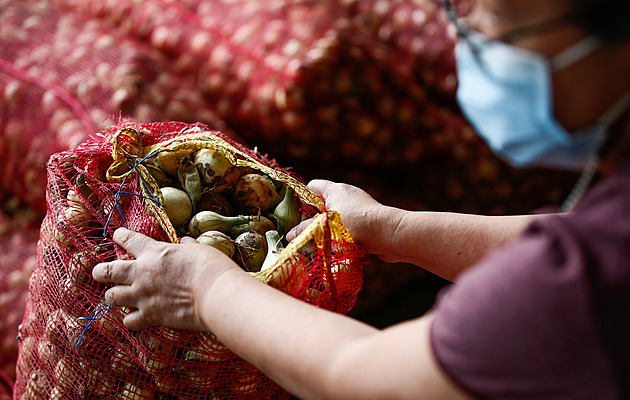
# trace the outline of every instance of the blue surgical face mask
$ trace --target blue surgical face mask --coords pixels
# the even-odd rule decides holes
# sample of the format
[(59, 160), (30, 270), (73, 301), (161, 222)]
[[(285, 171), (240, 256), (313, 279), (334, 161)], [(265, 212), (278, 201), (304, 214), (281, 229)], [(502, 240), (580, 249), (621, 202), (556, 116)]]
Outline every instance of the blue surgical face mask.
[[(588, 38), (571, 47), (550, 60), (540, 54), (497, 41), (484, 40), (481, 34), (473, 33), (465, 40), (461, 39), (456, 48), (457, 74), (459, 83), (457, 99), (464, 114), (477, 132), (497, 155), (516, 167), (537, 166), (580, 171), (597, 152), (605, 139), (608, 126), (628, 107), (630, 96), (626, 96), (608, 111), (594, 126), (570, 134), (554, 117), (551, 78), (552, 72), (566, 67), (583, 58), (599, 47), (599, 42), (593, 38)], [(470, 46), (479, 43), (477, 52)]]

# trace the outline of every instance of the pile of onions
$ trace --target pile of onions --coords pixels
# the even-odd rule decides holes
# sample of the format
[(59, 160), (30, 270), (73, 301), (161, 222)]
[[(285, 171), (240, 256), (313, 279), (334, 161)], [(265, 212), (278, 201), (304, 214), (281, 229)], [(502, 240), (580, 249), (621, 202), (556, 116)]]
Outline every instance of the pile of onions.
[(107, 21), (85, 17), (61, 10), (49, 1), (26, 2), (10, 1), (0, 4), (0, 102), (2, 110), (0, 121), (0, 184), (5, 192), (18, 196), (42, 216), (45, 212), (45, 163), (53, 153), (71, 148), (83, 141), (91, 134), (111, 125), (120, 116), (143, 122), (174, 120), (204, 123), (231, 135), (231, 130), (212, 110), (207, 101), (198, 90), (195, 78), (178, 73), (172, 67), (168, 56), (135, 38), (112, 29)]

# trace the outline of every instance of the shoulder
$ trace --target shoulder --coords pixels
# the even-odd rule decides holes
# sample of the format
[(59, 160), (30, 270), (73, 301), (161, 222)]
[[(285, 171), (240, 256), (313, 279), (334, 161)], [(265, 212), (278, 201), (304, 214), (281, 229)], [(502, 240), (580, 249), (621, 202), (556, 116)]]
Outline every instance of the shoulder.
[[(628, 320), (626, 306), (630, 307), (630, 224), (630, 178), (625, 175), (593, 189), (574, 213), (543, 218), (533, 222), (513, 244), (495, 251), (466, 273), (453, 285), (441, 294), (435, 307), (431, 338), (436, 358), (446, 372), (471, 393), (483, 398), (534, 398), (543, 393), (554, 393), (558, 398), (614, 398), (617, 389), (613, 376), (609, 345), (616, 338), (621, 341), (620, 330), (611, 323), (615, 319)], [(602, 342), (602, 326), (607, 327), (605, 313), (610, 313), (610, 330)]]

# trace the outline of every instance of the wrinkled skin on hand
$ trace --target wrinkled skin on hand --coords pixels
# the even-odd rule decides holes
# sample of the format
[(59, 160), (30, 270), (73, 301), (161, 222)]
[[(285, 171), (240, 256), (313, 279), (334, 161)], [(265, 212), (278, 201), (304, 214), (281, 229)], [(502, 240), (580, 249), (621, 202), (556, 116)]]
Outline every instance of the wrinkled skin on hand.
[(206, 291), (221, 274), (239, 268), (235, 263), (221, 252), (211, 247), (199, 243), (190, 237), (182, 238), (181, 244), (159, 242), (139, 233), (119, 227), (114, 233), (113, 239), (132, 256), (135, 260), (119, 260), (97, 264), (93, 270), (94, 280), (115, 285), (104, 293), (106, 301), (114, 306), (125, 306), (137, 309), (124, 318), (124, 325), (131, 330), (140, 330), (155, 326), (167, 326), (172, 328), (196, 331), (209, 331), (208, 327), (201, 321), (199, 306), (195, 299), (199, 299), (198, 294)]
[[(362, 189), (348, 184), (331, 182), (326, 180), (312, 180), (307, 186), (314, 192), (322, 196), (328, 210), (338, 211), (343, 223), (350, 233), (357, 244), (361, 245), (367, 252), (374, 254), (386, 261), (397, 261), (394, 257), (383, 250), (383, 239), (387, 239), (386, 227), (382, 222), (387, 220), (386, 214), (391, 208), (384, 206)], [(292, 240), (312, 222), (312, 218), (303, 221), (287, 234), (287, 240)]]

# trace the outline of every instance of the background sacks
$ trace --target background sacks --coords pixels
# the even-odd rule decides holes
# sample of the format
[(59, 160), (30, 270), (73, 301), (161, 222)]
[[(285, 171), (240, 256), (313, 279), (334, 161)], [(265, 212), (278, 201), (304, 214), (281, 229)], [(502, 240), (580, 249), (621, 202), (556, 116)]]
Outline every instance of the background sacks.
[[(323, 2), (284, 0), (273, 2), (262, 0), (188, 0), (176, 2), (165, 0), (136, 1), (55, 0), (60, 6), (79, 15), (106, 21), (116, 30), (144, 42), (172, 59), (172, 67), (178, 72), (195, 78), (199, 89), (215, 111), (247, 141), (272, 154), (283, 164), (296, 167), (306, 179), (321, 178), (340, 180), (363, 187), (380, 200), (389, 204), (411, 208), (499, 214), (522, 213), (561, 200), (575, 180), (575, 174), (557, 172), (545, 183), (539, 171), (516, 171), (497, 159), (461, 116), (453, 97), (456, 85), (453, 52), (455, 35), (444, 14), (433, 0), (334, 0)], [(469, 1), (457, 2), (464, 14), (469, 7)]]
[(168, 57), (145, 43), (115, 30), (105, 21), (87, 18), (60, 10), (50, 1), (0, 1), (0, 144), (0, 184), (3, 189), (0, 196), (15, 195), (43, 217), (46, 211), (45, 196), (46, 179), (45, 164), (50, 155), (73, 147), (84, 141), (90, 134), (111, 125), (121, 114), (138, 122), (174, 120), (189, 122), (201, 122), (234, 136), (221, 119), (217, 117), (196, 87), (195, 79), (174, 72)]
[(8, 391), (7, 385), (15, 380), (15, 370), (18, 353), (18, 327), (23, 318), (28, 291), (28, 280), (36, 265), (37, 258), (36, 245), (39, 235), (39, 227), (32, 219), (32, 215), (18, 206), (12, 200), (13, 206), (3, 205), (4, 211), (11, 212), (11, 216), (0, 211), (0, 399), (2, 399), (3, 390)]
[(122, 123), (92, 137), (74, 149), (52, 155), (48, 165), (48, 211), (41, 228), (38, 265), (31, 278), (28, 304), (20, 334), (21, 339), (15, 392), (18, 399), (62, 397), (66, 399), (81, 399), (86, 397), (131, 399), (184, 397), (189, 398), (289, 398), (288, 394), (250, 365), (229, 351), (213, 335), (159, 328), (134, 333), (124, 328), (121, 318), (130, 311), (123, 307), (110, 307), (102, 301), (106, 286), (91, 280), (91, 270), (98, 261), (130, 257), (111, 241), (111, 234), (117, 226), (127, 226), (159, 240), (176, 242), (183, 233), (182, 228), (173, 227), (162, 205), (164, 201), (151, 162), (161, 153), (184, 154), (179, 163), (181, 172), (188, 158), (202, 149), (212, 149), (225, 156), (245, 174), (264, 174), (295, 191), (302, 214), (317, 216), (314, 223), (283, 250), (278, 261), (269, 268), (251, 275), (295, 297), (319, 307), (345, 313), (353, 306), (362, 283), (362, 250), (355, 245), (336, 213), (321, 213), (322, 200), (316, 196), (293, 174), (288, 173), (261, 155), (200, 124), (166, 123), (142, 124)]

